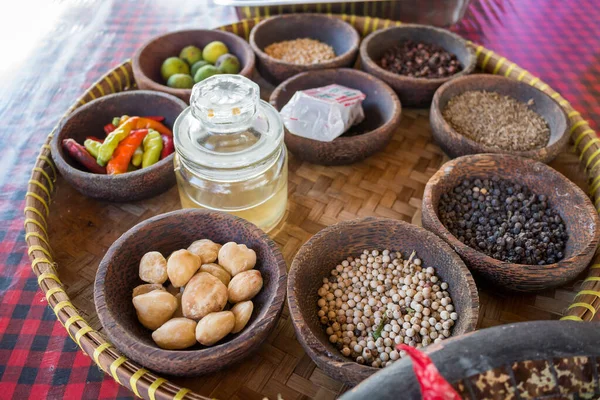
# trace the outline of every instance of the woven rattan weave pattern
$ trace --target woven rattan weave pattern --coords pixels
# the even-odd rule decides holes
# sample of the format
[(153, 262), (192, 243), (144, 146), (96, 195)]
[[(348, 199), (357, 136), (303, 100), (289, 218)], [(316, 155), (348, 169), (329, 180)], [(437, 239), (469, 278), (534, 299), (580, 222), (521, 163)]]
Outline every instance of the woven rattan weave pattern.
[[(176, 189), (146, 201), (127, 204), (100, 203), (81, 196), (57, 176), (47, 143), (42, 147), (33, 171), (26, 196), (25, 218), (26, 236), (33, 268), (51, 307), (78, 345), (104, 370), (139, 396), (153, 399), (212, 398), (275, 399), (279, 392), (285, 399), (310, 398), (332, 398), (345, 389), (316, 368), (295, 339), (293, 328), (286, 309), (273, 333), (254, 357), (226, 371), (196, 379), (178, 380), (159, 377), (127, 359), (103, 338), (93, 303), (93, 282), (97, 266), (105, 251), (119, 235), (138, 222), (151, 216), (180, 207)], [(387, 149), (363, 162), (345, 167), (321, 167), (290, 159), (290, 199), (284, 222), (270, 234), (280, 246), (288, 265), (301, 244), (323, 227), (342, 220), (371, 215), (395, 218), (420, 224), (419, 210), (423, 188), (428, 179), (446, 159), (443, 153), (431, 140), (427, 111), (405, 110), (401, 125)], [(578, 296), (571, 286), (533, 295), (504, 295), (486, 287), (481, 290), (480, 328), (514, 321), (567, 318), (577, 320), (591, 320), (600, 306), (600, 263), (596, 258)], [(568, 102), (541, 81), (507, 60), (477, 45), (478, 66), (486, 72), (505, 75), (534, 85), (557, 99), (569, 114), (575, 151), (561, 156), (551, 164), (591, 192), (598, 208), (600, 200), (596, 193), (600, 187), (600, 140)], [(107, 74), (88, 90), (71, 109), (106, 94), (136, 88), (128, 61)], [(396, 23), (391, 21), (343, 15), (363, 35)], [(257, 20), (245, 20), (222, 28), (246, 38)]]

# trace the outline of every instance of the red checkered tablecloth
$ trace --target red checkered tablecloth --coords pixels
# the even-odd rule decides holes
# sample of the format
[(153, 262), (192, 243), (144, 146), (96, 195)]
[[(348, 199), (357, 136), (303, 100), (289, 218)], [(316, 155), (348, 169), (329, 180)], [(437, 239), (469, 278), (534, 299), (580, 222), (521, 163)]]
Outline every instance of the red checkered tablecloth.
[[(78, 349), (58, 322), (39, 290), (26, 253), (22, 214), (27, 181), (39, 148), (59, 118), (87, 86), (109, 69), (132, 55), (135, 49), (150, 37), (163, 32), (186, 28), (209, 28), (233, 22), (235, 17), (234, 9), (214, 6), (211, 1), (159, 0), (142, 2), (130, 0), (49, 2), (45, 0), (32, 0), (0, 5), (3, 22), (0, 27), (0, 46), (3, 62), (0, 66), (0, 152), (0, 301), (0, 399), (83, 398), (128, 398), (133, 395), (102, 372)], [(525, 68), (561, 93), (596, 128), (600, 126), (600, 10), (596, 0), (474, 0), (461, 23), (452, 30), (494, 51)]]

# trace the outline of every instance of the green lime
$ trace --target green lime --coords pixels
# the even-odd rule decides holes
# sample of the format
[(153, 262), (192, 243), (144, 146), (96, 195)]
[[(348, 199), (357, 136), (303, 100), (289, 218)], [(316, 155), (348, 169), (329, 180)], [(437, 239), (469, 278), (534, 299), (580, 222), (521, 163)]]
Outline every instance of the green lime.
[(202, 60), (202, 50), (197, 47), (193, 46), (186, 46), (186, 47), (182, 49), (179, 55), (179, 58), (185, 61), (191, 66), (195, 63), (201, 60)]
[(214, 64), (220, 56), (228, 53), (229, 51), (226, 45), (219, 41), (213, 41), (204, 47), (202, 55), (204, 60), (208, 61), (209, 63)]
[(192, 65), (191, 70), (191, 76), (195, 76), (196, 72), (202, 67), (206, 65), (210, 65), (207, 61), (201, 60), (202, 61), (198, 61)]
[(241, 67), (239, 59), (235, 56), (231, 54), (225, 54), (220, 56), (217, 61), (215, 65), (222, 73), (229, 74), (239, 74)]
[(166, 82), (172, 75), (177, 74), (189, 74), (190, 72), (188, 64), (184, 61), (177, 57), (168, 57), (163, 63), (161, 67), (161, 75)]
[(211, 65), (206, 65), (202, 67), (195, 73), (194, 80), (197, 83), (209, 77), (220, 73), (220, 72), (215, 66)]
[(191, 89), (194, 84), (194, 80), (190, 75), (186, 74), (175, 74), (168, 78), (167, 86), (174, 88)]

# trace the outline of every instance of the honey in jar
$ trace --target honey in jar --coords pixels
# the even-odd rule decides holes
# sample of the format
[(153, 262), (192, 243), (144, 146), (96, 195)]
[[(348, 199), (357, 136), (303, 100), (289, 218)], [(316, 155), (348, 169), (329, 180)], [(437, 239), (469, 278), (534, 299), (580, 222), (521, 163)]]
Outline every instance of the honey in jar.
[(285, 212), (287, 201), (287, 180), (288, 176), (287, 153), (283, 139), (283, 124), (278, 112), (268, 103), (260, 99), (260, 90), (257, 84), (240, 75), (215, 75), (193, 86), (190, 105), (177, 119), (174, 126), (175, 160), (175, 170), (182, 208), (203, 208), (231, 213), (252, 222), (265, 231), (269, 231), (278, 224)]

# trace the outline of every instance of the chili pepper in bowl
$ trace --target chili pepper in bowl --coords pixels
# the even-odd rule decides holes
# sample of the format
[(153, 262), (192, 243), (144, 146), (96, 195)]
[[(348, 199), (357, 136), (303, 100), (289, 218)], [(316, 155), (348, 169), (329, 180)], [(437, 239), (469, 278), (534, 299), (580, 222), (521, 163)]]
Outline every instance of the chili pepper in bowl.
[(133, 155), (131, 162), (132, 165), (136, 167), (140, 167), (142, 164), (144, 150), (143, 152), (143, 145), (139, 145), (136, 149)]
[(160, 159), (163, 159), (167, 157), (174, 152), (174, 144), (173, 137), (171, 136), (165, 135), (161, 135), (163, 143), (163, 148), (161, 154)]
[(154, 120), (141, 117), (130, 117), (124, 124), (119, 127), (128, 127), (132, 130), (139, 129), (152, 129), (160, 133), (165, 135), (172, 136), (172, 131), (160, 122)]
[(166, 119), (165, 118), (164, 116), (144, 116), (143, 118), (154, 120), (158, 122), (162, 122)]
[(106, 168), (103, 167), (97, 164), (96, 160), (89, 154), (85, 147), (76, 142), (74, 139), (65, 139), (62, 143), (63, 149), (68, 153), (70, 157), (77, 161), (91, 172), (99, 174), (106, 174)]
[(111, 123), (109, 123), (103, 127), (105, 133), (108, 135), (116, 129), (118, 127)]
[(413, 369), (420, 387), (423, 400), (461, 400), (461, 398), (451, 385), (445, 379), (439, 372), (436, 367), (428, 356), (415, 348), (400, 343), (397, 347), (398, 351), (404, 350), (409, 356), (413, 363)]
[(118, 127), (126, 122), (126, 121), (131, 117), (127, 115), (123, 115), (120, 117), (113, 117), (112, 123), (117, 127)]
[[(132, 130), (147, 129), (151, 129), (165, 135), (172, 136), (171, 130), (159, 122), (149, 119), (138, 117), (130, 117), (115, 130), (109, 134), (100, 148), (97, 160), (98, 164), (102, 166), (106, 165), (110, 159), (119, 142), (126, 138)], [(162, 149), (162, 138), (161, 140), (161, 151)]]
[(100, 147), (98, 151), (97, 162), (99, 165), (104, 166), (108, 163), (119, 143), (129, 135), (131, 129), (126, 129), (122, 126), (110, 133), (106, 138)]
[(100, 141), (97, 141), (90, 138), (87, 138), (84, 142), (84, 146), (87, 151), (90, 155), (96, 159), (97, 159), (99, 150), (102, 144)]
[(161, 136), (159, 132), (151, 129), (143, 141), (144, 150), (142, 164), (142, 168), (145, 168), (154, 164), (159, 160), (163, 146), (163, 141)]
[(119, 144), (115, 150), (110, 161), (107, 163), (107, 173), (113, 175), (127, 172), (129, 164), (135, 151), (142, 143), (148, 133), (148, 129), (134, 130), (123, 140)]

